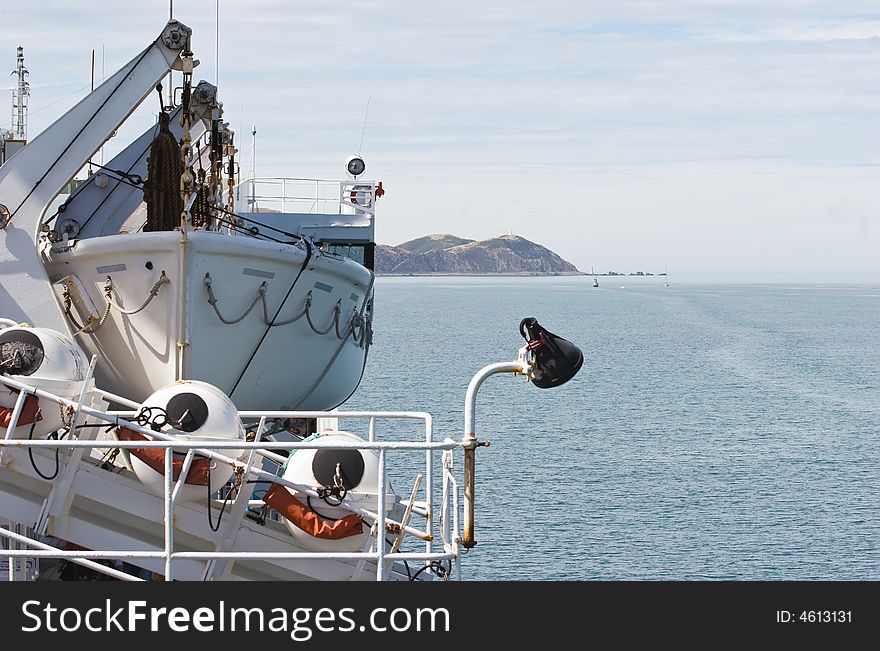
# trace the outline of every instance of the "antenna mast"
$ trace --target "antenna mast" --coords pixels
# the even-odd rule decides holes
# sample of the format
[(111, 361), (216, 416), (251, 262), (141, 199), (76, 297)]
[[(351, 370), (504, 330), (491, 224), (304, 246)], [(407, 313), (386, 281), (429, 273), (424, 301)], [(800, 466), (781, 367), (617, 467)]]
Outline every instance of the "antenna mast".
[(215, 88), (219, 88), (219, 0), (216, 0), (215, 19)]
[[(91, 77), (90, 92), (94, 92), (95, 88), (95, 49), (93, 48), (91, 52)], [(92, 161), (89, 157), (88, 163), (88, 167), (87, 176), (90, 177), (92, 176)]]
[(30, 74), (24, 64), (23, 46), (17, 47), (17, 62), (16, 69), (11, 74), (17, 76), (17, 84), (13, 91), (12, 123), (14, 139), (25, 141), (27, 138), (27, 116), (28, 98), (30, 95), (29, 84), (25, 77)]
[(256, 138), (257, 130), (254, 124), (252, 131), (252, 141), (251, 164), (251, 178), (255, 178), (255, 167), (256, 145)]
[[(169, 70), (167, 78), (168, 80), (167, 84), (168, 86), (168, 106), (172, 108), (174, 107), (173, 100), (174, 95), (173, 86), (173, 75), (172, 70)], [(173, 20), (173, 0), (169, 0), (169, 22)]]
[(361, 138), (358, 150), (358, 155), (362, 154), (361, 153), (367, 122), (367, 118), (369, 110), (371, 98), (371, 92), (368, 96), (368, 99), (366, 107), (364, 121), (363, 125)]

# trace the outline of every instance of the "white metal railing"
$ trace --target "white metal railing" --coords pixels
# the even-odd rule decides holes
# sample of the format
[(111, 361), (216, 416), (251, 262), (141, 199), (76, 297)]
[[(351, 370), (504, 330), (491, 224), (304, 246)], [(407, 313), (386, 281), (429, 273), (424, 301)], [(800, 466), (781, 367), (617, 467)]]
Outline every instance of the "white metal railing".
[[(0, 440), (0, 454), (11, 448), (49, 448), (74, 450), (64, 461), (52, 482), (53, 490), (43, 507), (40, 522), (45, 523), (54, 493), (63, 481), (67, 497), (83, 451), (93, 448), (165, 448), (164, 487), (164, 532), (162, 549), (126, 550), (63, 550), (0, 527), (0, 536), (34, 548), (3, 550), (2, 555), (11, 558), (65, 558), (116, 577), (132, 581), (137, 578), (96, 563), (91, 559), (163, 559), (165, 581), (174, 580), (174, 560), (331, 560), (349, 561), (376, 562), (376, 580), (384, 580), (391, 572), (391, 562), (415, 560), (426, 562), (448, 561), (456, 576), (460, 576), (458, 545), (457, 486), (446, 459), (464, 443), (447, 439), (442, 442), (434, 442), (432, 415), (422, 412), (308, 412), (304, 411), (238, 412), (242, 419), (258, 419), (255, 441), (183, 441), (128, 420), (135, 412), (105, 412), (85, 404), (86, 390), (76, 403), (1, 375), (0, 382), (20, 392), (3, 440)], [(257, 459), (268, 459), (282, 464), (286, 459), (275, 450), (295, 451), (302, 449), (345, 449), (374, 450), (378, 452), (377, 508), (375, 512), (343, 500), (340, 506), (362, 516), (372, 526), (370, 539), (375, 541), (375, 551), (347, 552), (267, 552), (222, 550), (174, 552), (174, 505), (183, 486), (194, 455), (198, 454), (237, 469), (243, 479), (276, 483), (311, 497), (319, 497), (315, 488), (286, 480), (257, 466)], [(81, 416), (93, 418), (105, 424), (128, 428), (149, 437), (146, 441), (99, 440), (78, 438), (70, 440), (13, 439), (26, 394), (75, 410), (71, 422), (76, 424)], [(415, 489), (406, 512), (421, 515), (426, 522), (424, 531), (392, 519), (385, 513), (386, 451), (425, 450), (425, 501), (414, 504)], [(368, 440), (361, 442), (284, 442), (259, 440), (268, 419), (318, 418), (368, 419)], [(376, 419), (411, 419), (424, 421), (425, 441), (376, 441)], [(433, 492), (432, 483), (433, 453), (444, 453), (443, 499), (439, 526), (444, 550), (433, 551)], [(266, 505), (262, 500), (252, 500), (253, 486), (247, 491), (243, 480), (233, 501), (226, 532), (240, 526), (249, 505)], [(385, 551), (385, 534), (389, 523), (397, 531), (423, 540), (424, 552)], [(177, 480), (173, 479), (172, 460), (174, 451), (187, 453)], [(221, 450), (248, 451), (247, 462), (224, 454)], [(45, 533), (45, 525), (38, 522), (36, 534)], [(450, 507), (453, 517), (449, 523)]]
[(238, 211), (251, 212), (265, 211), (270, 212), (324, 214), (330, 215), (357, 214), (374, 215), (375, 210), (377, 183), (373, 181), (350, 181), (273, 177), (244, 179), (236, 188), (236, 206)]
[[(86, 448), (164, 448), (164, 538), (162, 550), (65, 552), (24, 537), (35, 550), (7, 550), (1, 553), (8, 558), (54, 556), (84, 564), (91, 558), (164, 558), (165, 580), (172, 580), (174, 559), (208, 559), (205, 578), (212, 576), (215, 561), (226, 559), (267, 560), (271, 559), (360, 560), (351, 578), (358, 578), (367, 560), (376, 561), (376, 579), (382, 581), (390, 571), (386, 564), (395, 560), (422, 560), (429, 564), (445, 560), (450, 562), (449, 572), (460, 578), (460, 555), (474, 546), (475, 450), (485, 444), (476, 439), (476, 393), (486, 379), (498, 373), (521, 374), (531, 380), (534, 364), (529, 342), (514, 361), (488, 365), (474, 375), (465, 394), (465, 431), (462, 440), (433, 441), (433, 423), (430, 414), (419, 412), (373, 412), (239, 411), (241, 419), (259, 419), (254, 441), (183, 441), (131, 421), (134, 411), (105, 412), (90, 406), (101, 398), (120, 398), (94, 388), (91, 377), (97, 359), (93, 356), (77, 403), (2, 375), (0, 382), (19, 392), (4, 439), (0, 440), (0, 473), (4, 456), (10, 448), (71, 448), (62, 473), (60, 459), (52, 487), (34, 527), (38, 535), (45, 533), (49, 518), (64, 503), (69, 510), (72, 500), (73, 480)], [(286, 459), (272, 450), (294, 451), (300, 449), (349, 449), (378, 451), (377, 507), (375, 512), (343, 500), (337, 505), (373, 523), (370, 539), (375, 541), (376, 551), (369, 551), (370, 543), (360, 552), (261, 552), (220, 550), (188, 552), (174, 552), (174, 506), (195, 454), (232, 467), (239, 477), (232, 490), (238, 489), (230, 515), (235, 514), (224, 533), (230, 534), (232, 525), (240, 527), (247, 506), (266, 502), (251, 500), (253, 491), (242, 488), (242, 478), (272, 482), (310, 497), (320, 498), (314, 487), (292, 482), (255, 466), (258, 457), (282, 464)], [(70, 411), (68, 432), (76, 432), (80, 416), (94, 417), (106, 425), (124, 427), (148, 437), (143, 441), (94, 440), (77, 435), (77, 440), (13, 439), (27, 394), (54, 402)], [(260, 441), (267, 419), (327, 418), (368, 419), (368, 441), (348, 442), (305, 441), (297, 442)], [(418, 477), (401, 523), (386, 517), (386, 452), (401, 450), (425, 450), (425, 502), (414, 502), (422, 476)], [(421, 419), (425, 425), (425, 441), (384, 442), (376, 440), (376, 419)], [(433, 453), (443, 453), (442, 492), (439, 528), (444, 550), (433, 551)], [(394, 525), (392, 533), (413, 536), (425, 542), (425, 552), (397, 552), (398, 540), (386, 554), (385, 535), (388, 523)], [(452, 451), (463, 449), (463, 531), (459, 536), (458, 501), (459, 486), (452, 471)], [(173, 478), (173, 451), (187, 452), (176, 485)], [(426, 518), (425, 531), (407, 524), (411, 513)], [(249, 451), (247, 462), (223, 454), (218, 450)], [(22, 543), (13, 533), (0, 526), (0, 536)], [(138, 407), (131, 401), (121, 399), (123, 406)], [(233, 538), (221, 535), (221, 544)]]

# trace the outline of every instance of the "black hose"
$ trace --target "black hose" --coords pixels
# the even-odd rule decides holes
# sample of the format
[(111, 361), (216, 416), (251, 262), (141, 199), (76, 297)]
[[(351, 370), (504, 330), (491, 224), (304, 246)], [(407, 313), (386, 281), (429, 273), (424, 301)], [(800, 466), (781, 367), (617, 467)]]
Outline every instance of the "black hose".
[(222, 518), (228, 505), (231, 500), (232, 491), (230, 488), (225, 497), (215, 526), (212, 520), (211, 511), (212, 511), (211, 496), (212, 495), (210, 478), (211, 474), (209, 468), (208, 472), (207, 493), (207, 516), (210, 529), (215, 532), (218, 532), (220, 528)]
[[(50, 475), (46, 475), (38, 468), (33, 455), (33, 448), (28, 445), (28, 452), (30, 461), (33, 468), (40, 477), (47, 481), (53, 481), (58, 475), (60, 467), (59, 456), (59, 449), (55, 447), (55, 467), (54, 472)], [(40, 414), (39, 408), (30, 427), (28, 438), (29, 440), (33, 440), (33, 435), (36, 423)], [(53, 437), (57, 438), (57, 433), (53, 433), (49, 438), (52, 439)]]
[(422, 572), (430, 571), (440, 578), (443, 578), (448, 575), (451, 568), (451, 562), (448, 568), (443, 566), (442, 561), (432, 561), (418, 570), (415, 574), (410, 577), (410, 581), (415, 581)]
[[(334, 518), (323, 514), (318, 511), (312, 506), (311, 501), (311, 497), (307, 495), (306, 498), (307, 505), (309, 509), (318, 515), (323, 519), (333, 522), (339, 521), (342, 518)], [(332, 506), (337, 506), (335, 505), (329, 505)]]

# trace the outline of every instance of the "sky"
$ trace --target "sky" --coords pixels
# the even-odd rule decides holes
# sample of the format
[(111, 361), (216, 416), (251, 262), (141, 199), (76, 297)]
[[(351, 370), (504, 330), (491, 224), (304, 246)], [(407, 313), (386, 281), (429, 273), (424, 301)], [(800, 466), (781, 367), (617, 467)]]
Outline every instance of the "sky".
[[(377, 241), (393, 245), (434, 232), (481, 240), (511, 232), (551, 248), (584, 271), (663, 272), (687, 278), (748, 274), (757, 278), (880, 279), (880, 5), (872, 1), (783, 0), (447, 1), (219, 1), (219, 67), (216, 53), (216, 0), (175, 0), (174, 17), (193, 28), (197, 79), (218, 80), (226, 118), (236, 133), (242, 166), (261, 176), (341, 178), (345, 158), (360, 151), (367, 164), (367, 176), (382, 181), (387, 192), (377, 206)], [(23, 45), (32, 88), (29, 135), (33, 137), (88, 93), (93, 48), (99, 82), (133, 57), (160, 33), (168, 17), (168, 1), (101, 3), (78, 0), (0, 1), (0, 59), (13, 69), (16, 46)], [(107, 157), (154, 121), (158, 103), (153, 95), (108, 145)], [(0, 127), (9, 127), (9, 109), (0, 112)]]

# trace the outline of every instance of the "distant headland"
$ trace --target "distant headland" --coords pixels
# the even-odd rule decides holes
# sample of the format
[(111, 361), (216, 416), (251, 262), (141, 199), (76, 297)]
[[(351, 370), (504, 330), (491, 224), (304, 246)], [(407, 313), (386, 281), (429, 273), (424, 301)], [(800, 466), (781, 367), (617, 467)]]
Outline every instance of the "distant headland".
[(375, 252), (375, 272), (382, 275), (582, 275), (575, 266), (547, 248), (516, 235), (505, 235), (482, 241), (470, 240), (447, 234), (434, 234), (409, 241), (397, 246), (377, 245)]

